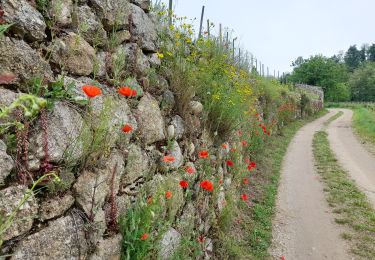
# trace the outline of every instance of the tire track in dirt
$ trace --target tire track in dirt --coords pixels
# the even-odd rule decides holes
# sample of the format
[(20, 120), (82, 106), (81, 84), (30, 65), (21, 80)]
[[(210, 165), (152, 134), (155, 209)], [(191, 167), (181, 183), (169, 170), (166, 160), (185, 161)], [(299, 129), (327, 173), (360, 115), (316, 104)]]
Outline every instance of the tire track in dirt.
[(367, 151), (353, 132), (352, 126), (352, 121), (353, 111), (348, 109), (330, 109), (330, 112), (336, 113), (342, 111), (344, 114), (334, 121), (328, 126), (327, 133), (331, 148), (339, 162), (348, 173), (350, 177), (354, 180), (357, 185), (367, 196), (374, 209), (375, 209), (375, 157)]
[(339, 237), (343, 229), (338, 224), (334, 223), (334, 216), (324, 197), (323, 185), (320, 181), (319, 175), (315, 171), (312, 147), (312, 142), (314, 133), (323, 127), (323, 123), (336, 113), (331, 110), (328, 114), (301, 128), (293, 139), (284, 158), (282, 168), (281, 177), (277, 200), (276, 215), (273, 225), (273, 244), (270, 249), (270, 253), (274, 259), (279, 259), (283, 256), (287, 260), (295, 259), (300, 260), (317, 259), (315, 260), (328, 259), (339, 259), (341, 260), (352, 259), (348, 252), (349, 248), (345, 241)]

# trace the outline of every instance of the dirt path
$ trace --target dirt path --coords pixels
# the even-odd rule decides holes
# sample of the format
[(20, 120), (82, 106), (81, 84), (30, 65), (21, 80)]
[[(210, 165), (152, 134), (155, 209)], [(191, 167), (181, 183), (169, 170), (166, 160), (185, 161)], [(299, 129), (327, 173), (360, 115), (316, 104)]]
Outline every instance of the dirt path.
[(351, 259), (353, 258), (347, 254), (348, 247), (344, 241), (340, 237), (341, 230), (339, 225), (333, 222), (334, 216), (326, 202), (324, 195), (322, 182), (321, 184), (318, 174), (315, 172), (312, 148), (312, 141), (314, 133), (322, 128), (323, 122), (336, 113), (332, 111), (327, 115), (303, 127), (294, 138), (288, 148), (283, 164), (277, 202), (277, 211), (273, 228), (273, 245), (270, 251), (271, 255), (277, 260), (284, 256), (286, 260), (331, 259), (338, 259), (342, 260)]
[(346, 109), (331, 109), (330, 111), (334, 113), (341, 111), (344, 113), (343, 115), (331, 123), (327, 129), (329, 142), (332, 149), (341, 165), (348, 171), (351, 177), (356, 183), (359, 188), (366, 194), (375, 209), (375, 157), (367, 151), (354, 134), (351, 126), (351, 122), (353, 111)]

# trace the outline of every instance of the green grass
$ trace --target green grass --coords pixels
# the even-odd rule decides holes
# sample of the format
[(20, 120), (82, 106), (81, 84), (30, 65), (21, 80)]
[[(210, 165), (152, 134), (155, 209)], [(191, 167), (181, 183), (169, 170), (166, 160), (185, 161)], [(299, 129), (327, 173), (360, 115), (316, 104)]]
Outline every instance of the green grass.
[[(279, 135), (271, 136), (265, 147), (261, 153), (257, 154), (255, 159), (258, 163), (258, 172), (252, 181), (252, 186), (257, 188), (253, 206), (250, 209), (243, 204), (236, 205), (234, 199), (227, 198), (227, 205), (219, 221), (220, 230), (219, 235), (219, 241), (215, 247), (219, 249), (216, 256), (219, 259), (263, 259), (269, 257), (268, 250), (272, 240), (272, 222), (275, 212), (275, 206), (282, 162), (290, 142), (298, 130), (307, 123), (327, 113), (327, 111), (323, 111), (316, 115), (305, 120), (299, 120), (290, 124), (283, 129), (283, 135)], [(242, 219), (241, 225), (232, 223), (237, 219)]]
[(332, 116), (325, 122), (324, 121), (324, 126), (326, 127), (332, 122), (344, 114), (342, 113), (344, 112), (340, 111), (339, 112)]
[(313, 142), (313, 149), (316, 162), (317, 171), (321, 176), (326, 186), (325, 190), (328, 203), (332, 207), (335, 214), (335, 219), (336, 223), (343, 225), (349, 230), (342, 234), (342, 238), (347, 239), (351, 247), (351, 252), (365, 259), (375, 259), (375, 212), (367, 200), (366, 196), (357, 188), (355, 184), (348, 176), (344, 169), (342, 169), (334, 155), (330, 149), (327, 137), (327, 133), (320, 131), (315, 134)]
[(359, 107), (359, 108), (354, 109), (353, 124), (353, 126), (355, 130), (361, 138), (373, 144), (375, 144), (375, 110), (371, 110), (367, 108), (363, 107)]

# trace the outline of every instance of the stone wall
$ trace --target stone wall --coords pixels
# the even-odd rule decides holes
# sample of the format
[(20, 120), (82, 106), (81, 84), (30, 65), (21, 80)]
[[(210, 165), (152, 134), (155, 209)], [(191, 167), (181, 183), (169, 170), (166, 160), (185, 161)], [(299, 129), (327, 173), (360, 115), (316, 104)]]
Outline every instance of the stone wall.
[[(150, 13), (150, 0), (50, 0), (46, 6), (37, 6), (38, 1), (18, 0), (0, 0), (1, 23), (13, 23), (12, 27), (0, 40), (0, 107), (7, 107), (18, 98), (33, 93), (36, 80), (51, 87), (56, 82), (63, 82), (63, 93), (70, 91), (69, 99), (57, 98), (47, 113), (30, 122), (24, 143), (19, 145), (27, 148), (19, 159), (11, 147), (6, 147), (10, 136), (0, 135), (0, 177), (0, 212), (4, 219), (8, 218), (27, 192), (27, 184), (20, 184), (17, 174), (22, 171), (29, 181), (49, 172), (55, 172), (61, 179), (61, 184), (47, 183), (50, 189), (31, 195), (19, 210), (13, 223), (0, 240), (4, 241), (0, 251), (0, 255), (11, 254), (13, 259), (119, 259), (121, 236), (116, 229), (109, 228), (111, 207), (115, 204), (117, 220), (136, 200), (140, 189), (147, 183), (153, 183), (156, 188), (170, 182), (176, 183), (173, 200), (174, 214), (179, 214), (192, 205), (186, 205), (175, 171), (186, 166), (193, 166), (197, 156), (196, 146), (202, 144), (200, 121), (202, 106), (197, 100), (191, 103), (190, 117), (194, 120), (197, 139), (188, 139), (184, 133), (189, 127), (179, 115), (174, 113), (175, 100), (174, 95), (169, 89), (168, 80), (159, 75), (151, 87), (147, 75), (151, 68), (159, 66), (161, 62), (156, 54), (158, 47), (157, 25), (154, 14)], [(87, 99), (80, 87), (92, 84), (100, 87), (104, 94), (91, 100), (89, 107), (80, 105), (80, 101)], [(126, 77), (128, 85), (137, 90), (137, 96), (130, 100), (116, 93), (119, 82)], [(174, 222), (164, 239), (164, 252), (168, 255), (169, 237), (178, 237), (180, 230)], [(175, 161), (169, 165), (164, 165), (163, 156), (168, 153), (174, 156)], [(120, 130), (125, 123), (133, 127), (131, 133), (125, 134)], [(86, 151), (89, 144), (93, 150)]]
[(324, 103), (324, 92), (322, 88), (317, 86), (313, 86), (305, 84), (295, 84), (296, 87), (303, 90), (307, 91), (316, 95), (319, 97), (320, 101)]

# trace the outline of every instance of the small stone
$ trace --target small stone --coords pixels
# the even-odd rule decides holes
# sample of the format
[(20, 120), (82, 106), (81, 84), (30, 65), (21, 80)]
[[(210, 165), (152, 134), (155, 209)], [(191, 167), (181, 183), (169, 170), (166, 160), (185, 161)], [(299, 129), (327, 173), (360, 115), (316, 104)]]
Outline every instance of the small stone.
[(129, 31), (127, 30), (123, 30), (115, 32), (114, 40), (116, 45), (119, 45), (125, 42), (127, 42), (131, 39), (131, 35)]
[(195, 146), (193, 142), (190, 142), (188, 148), (188, 155), (191, 156), (195, 153)]
[(6, 145), (1, 139), (0, 142), (0, 185), (1, 187), (4, 183), (5, 178), (9, 175), (14, 166), (14, 162), (12, 158), (6, 153), (7, 149)]
[(222, 211), (226, 205), (225, 193), (222, 191), (220, 191), (218, 197), (217, 205), (218, 207), (219, 212), (223, 212)]
[(202, 113), (203, 109), (203, 105), (199, 102), (197, 101), (191, 101), (190, 104), (190, 108), (193, 114), (198, 115), (201, 113)]
[[(102, 208), (105, 202), (105, 198), (112, 192), (117, 193), (119, 189), (120, 181), (124, 172), (124, 163), (122, 154), (118, 151), (114, 150), (109, 157), (102, 161), (104, 165), (98, 169), (94, 172), (89, 171), (85, 170), (79, 177), (73, 187), (77, 203), (80, 205), (87, 215), (91, 217), (92, 213), (93, 213), (95, 217), (95, 212)], [(114, 183), (112, 188), (112, 175), (115, 174)], [(116, 172), (114, 173), (114, 169)]]
[(174, 228), (170, 228), (162, 237), (160, 244), (160, 248), (159, 257), (162, 259), (171, 259), (174, 253), (178, 247), (180, 243), (181, 238), (181, 234), (177, 232)]
[(117, 57), (119, 52), (120, 53), (124, 53), (125, 57), (126, 65), (127, 70), (137, 75), (138, 79), (147, 75), (150, 68), (150, 64), (149, 61), (147, 57), (138, 46), (136, 43), (127, 43), (127, 44), (119, 46), (119, 47), (116, 52)]
[(175, 100), (173, 92), (169, 91), (171, 90), (165, 90), (162, 97), (162, 104), (163, 108), (170, 110), (175, 106)]
[(68, 27), (72, 24), (72, 20), (73, 4), (72, 0), (51, 0), (49, 4), (49, 14), (59, 27)]
[(94, 69), (93, 73), (98, 77), (101, 78), (105, 78), (105, 77), (107, 73), (106, 58), (108, 54), (107, 52), (101, 51), (97, 53), (96, 59), (94, 63)]
[(161, 60), (156, 53), (155, 53), (148, 55), (148, 57), (151, 67), (157, 67), (161, 65)]
[(77, 259), (85, 259), (89, 248), (85, 236), (85, 224), (81, 218), (81, 217), (76, 214), (69, 214), (69, 215), (49, 222), (47, 227), (31, 235), (20, 241), (20, 242), (12, 255), (12, 260), (36, 259), (45, 260)]
[(121, 254), (121, 245), (122, 235), (118, 234), (112, 237), (104, 239), (99, 240), (96, 246), (96, 250), (95, 250), (94, 254), (89, 257), (90, 260), (101, 260), (105, 259), (110, 260), (120, 260)]
[(149, 12), (150, 10), (151, 4), (151, 0), (131, 0), (131, 2), (143, 9), (145, 12)]
[(177, 231), (181, 234), (185, 234), (189, 232), (194, 229), (194, 224), (196, 216), (196, 210), (193, 204), (192, 203), (188, 203), (184, 208), (181, 216), (177, 221)]
[(131, 183), (142, 177), (144, 177), (148, 174), (149, 170), (149, 159), (146, 153), (138, 146), (132, 143), (129, 147), (128, 157), (127, 164), (125, 170), (125, 174), (122, 180), (126, 183)]
[[(56, 102), (51, 113), (49, 113), (47, 122), (48, 136), (47, 135), (48, 144), (49, 158), (50, 162), (60, 162), (68, 156), (70, 160), (78, 160), (82, 154), (83, 144), (79, 137), (82, 133), (82, 129), (84, 129), (84, 124), (83, 119), (77, 111), (70, 106), (62, 102)], [(37, 125), (36, 129), (30, 138), (30, 156), (42, 160), (45, 156), (43, 147), (44, 143), (44, 137), (40, 121)]]
[[(138, 128), (138, 124), (127, 102), (126, 98), (120, 97), (117, 95), (114, 97), (110, 95), (100, 96), (94, 99), (92, 103), (93, 109), (93, 113), (95, 116), (94, 123), (98, 125), (103, 125), (103, 119), (106, 123), (106, 139), (105, 137), (107, 147), (113, 147), (117, 143), (121, 146), (126, 145), (129, 141), (132, 135), (136, 132)], [(129, 133), (125, 133), (121, 131), (124, 124), (130, 124), (133, 130)]]
[(90, 2), (103, 22), (105, 29), (109, 32), (115, 31), (126, 28), (129, 23), (128, 17), (130, 13), (130, 7), (129, 1), (109, 0), (91, 0)]
[(69, 192), (62, 197), (55, 197), (49, 198), (41, 203), (40, 206), (40, 211), (39, 215), (41, 220), (44, 221), (61, 215), (65, 212), (73, 205), (74, 201), (74, 197)]
[(1, 1), (2, 6), (2, 10), (5, 12), (3, 17), (6, 23), (15, 23), (11, 28), (11, 32), (12, 31), (22, 38), (25, 37), (28, 39), (35, 41), (43, 40), (46, 36), (45, 32), (46, 28), (46, 24), (42, 15), (26, 0), (8, 0), (4, 1)]
[(67, 35), (57, 39), (51, 46), (52, 50), (52, 54), (51, 56), (52, 60), (55, 64), (59, 65), (69, 72), (75, 75), (86, 76), (92, 73), (94, 68), (94, 62), (96, 57), (95, 50), (87, 41), (80, 36), (70, 31)]
[(157, 47), (156, 46), (157, 37), (157, 33), (155, 25), (145, 12), (139, 7), (133, 4), (130, 4), (130, 10), (132, 15), (133, 23), (134, 28), (133, 29), (134, 36), (139, 38), (140, 44), (141, 49), (150, 52), (156, 52)]
[[(37, 214), (38, 206), (37, 201), (32, 193), (29, 198), (18, 210), (13, 222), (9, 228), (2, 235), (1, 240), (6, 241), (17, 236), (24, 234), (31, 229), (33, 224), (33, 220)], [(11, 186), (0, 191), (0, 215), (2, 220), (7, 220), (23, 199), (26, 192), (28, 192), (27, 187), (21, 186)]]
[(20, 95), (20, 94), (7, 89), (1, 88), (0, 86), (0, 107), (6, 107), (11, 105)]
[(14, 82), (21, 90), (28, 91), (29, 81), (36, 77), (40, 77), (46, 81), (52, 81), (53, 75), (50, 65), (43, 59), (40, 53), (33, 49), (25, 42), (21, 40), (12, 39), (4, 36), (0, 38), (0, 75), (11, 73), (15, 76)]
[(167, 129), (168, 138), (171, 139), (173, 139), (175, 136), (175, 129), (174, 125), (169, 125)]
[(107, 43), (107, 33), (104, 29), (102, 23), (98, 19), (89, 6), (86, 5), (78, 7), (77, 14), (78, 21), (77, 28), (80, 34), (85, 40), (93, 46), (104, 47)]
[(184, 161), (183, 155), (181, 149), (176, 141), (174, 141), (172, 147), (170, 148), (169, 155), (173, 156), (174, 157), (174, 161), (172, 162), (165, 162), (162, 160), (161, 162), (162, 170), (166, 171), (172, 169), (177, 169), (183, 165)]
[(165, 139), (164, 130), (164, 120), (161, 113), (158, 102), (150, 94), (146, 93), (141, 99), (137, 108), (136, 115), (138, 119), (139, 127), (141, 134), (141, 136), (147, 145)]
[(178, 115), (177, 115), (173, 117), (172, 120), (171, 124), (175, 127), (175, 133), (176, 139), (181, 139), (183, 136), (185, 132), (185, 128), (183, 119)]

